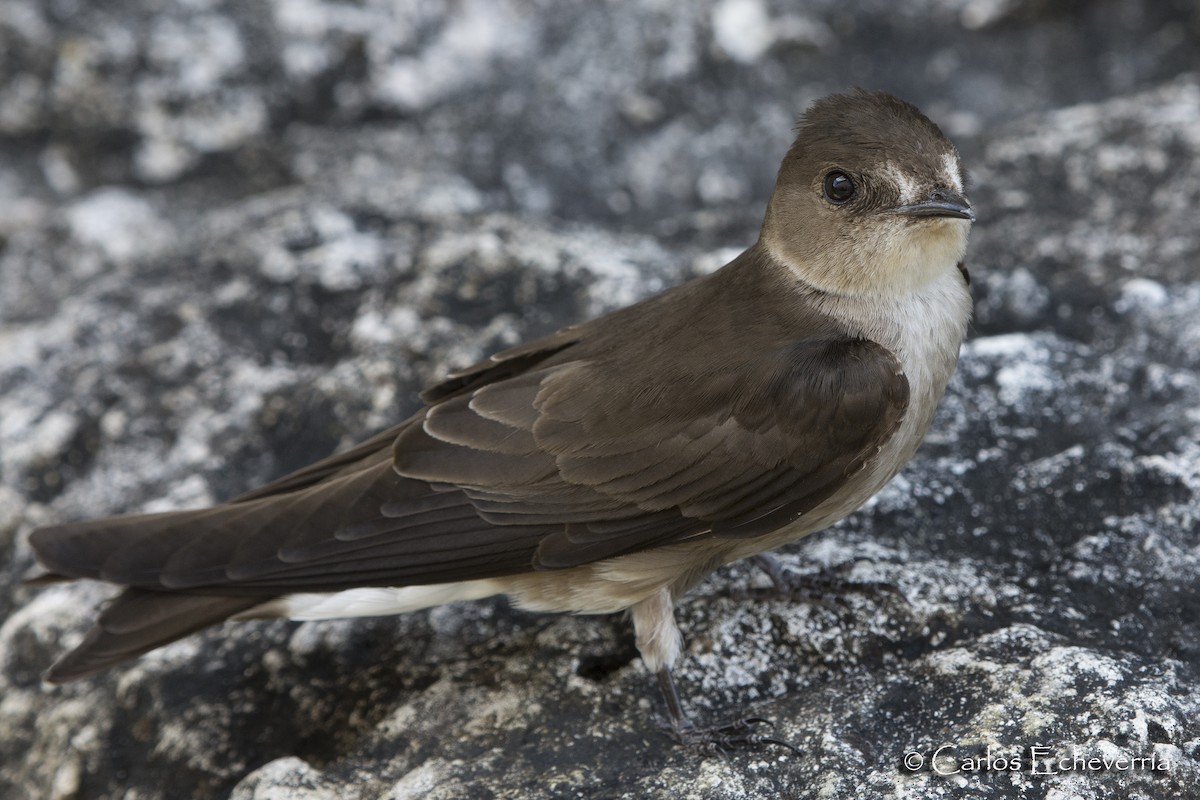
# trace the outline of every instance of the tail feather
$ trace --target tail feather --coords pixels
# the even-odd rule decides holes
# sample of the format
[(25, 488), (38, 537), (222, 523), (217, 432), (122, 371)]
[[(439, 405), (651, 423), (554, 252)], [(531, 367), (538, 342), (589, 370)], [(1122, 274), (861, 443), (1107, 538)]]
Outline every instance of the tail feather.
[[(186, 590), (199, 586), (215, 587), (229, 583), (229, 569), (256, 566), (260, 572), (279, 565), (279, 551), (286, 546), (302, 548), (337, 539), (341, 528), (367, 527), (373, 533), (388, 533), (389, 525), (380, 525), (382, 504), (412, 496), (419, 500), (431, 491), (426, 485), (399, 477), (385, 460), (339, 475), (306, 490), (199, 509), (122, 516), (53, 525), (35, 530), (28, 539), (40, 563), (53, 573), (74, 578), (89, 578), (154, 590), (168, 588)], [(242, 586), (229, 594), (254, 594), (253, 588)], [(399, 519), (390, 528), (399, 528), (409, 523)]]
[(113, 600), (104, 610), (81, 644), (56, 662), (44, 678), (51, 683), (64, 683), (85, 677), (216, 624), (262, 603), (262, 597), (232, 597), (166, 592), (129, 588)]

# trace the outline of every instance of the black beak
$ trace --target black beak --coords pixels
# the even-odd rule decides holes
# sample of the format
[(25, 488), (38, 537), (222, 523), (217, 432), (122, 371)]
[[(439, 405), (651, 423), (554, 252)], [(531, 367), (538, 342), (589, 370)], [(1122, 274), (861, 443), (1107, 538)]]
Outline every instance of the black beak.
[(939, 188), (932, 191), (928, 199), (914, 204), (904, 205), (893, 208), (892, 212), (913, 217), (944, 217), (964, 219), (973, 222), (977, 218), (968, 200), (962, 195), (951, 190)]

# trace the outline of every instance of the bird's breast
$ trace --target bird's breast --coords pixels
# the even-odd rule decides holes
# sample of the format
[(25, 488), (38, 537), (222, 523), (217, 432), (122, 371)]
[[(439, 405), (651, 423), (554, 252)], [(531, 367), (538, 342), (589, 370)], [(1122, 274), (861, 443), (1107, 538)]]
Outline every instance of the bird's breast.
[(901, 297), (858, 299), (824, 309), (857, 334), (877, 342), (897, 355), (909, 384), (909, 406), (897, 431), (868, 463), (827, 501), (782, 529), (760, 539), (743, 542), (729, 556), (733, 560), (778, 547), (833, 524), (860, 507), (894, 477), (914, 455), (929, 428), (939, 402), (952, 375), (971, 314), (971, 297), (958, 270), (952, 266), (920, 289)]

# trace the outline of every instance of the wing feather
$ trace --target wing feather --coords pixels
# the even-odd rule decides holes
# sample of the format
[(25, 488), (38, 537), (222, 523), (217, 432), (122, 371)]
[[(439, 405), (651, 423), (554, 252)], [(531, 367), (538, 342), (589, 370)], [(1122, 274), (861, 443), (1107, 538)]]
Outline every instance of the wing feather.
[[(895, 356), (876, 343), (847, 336), (825, 319), (798, 326), (807, 338), (790, 339), (796, 320), (762, 317), (751, 293), (739, 301), (735, 290), (702, 280), (611, 316), (510, 350), (453, 374), (423, 395), (430, 407), (356, 447), (212, 509), (81, 523), (37, 531), (32, 541), (44, 563), (63, 575), (96, 577), (143, 588), (236, 594), (453, 580), (583, 564), (698, 536), (756, 536), (807, 512), (835, 493), (893, 434), (906, 412), (908, 385)], [(667, 303), (696, 308), (670, 326), (659, 309)], [(639, 350), (672, 352), (672, 358), (640, 358)], [(720, 340), (732, 331), (742, 338), (735, 343)], [(716, 308), (726, 318), (704, 316)]]

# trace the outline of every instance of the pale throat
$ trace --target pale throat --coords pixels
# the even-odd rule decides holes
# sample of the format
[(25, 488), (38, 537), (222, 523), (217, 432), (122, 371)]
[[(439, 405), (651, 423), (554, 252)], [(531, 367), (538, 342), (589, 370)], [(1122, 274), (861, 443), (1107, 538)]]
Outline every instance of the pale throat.
[(951, 218), (922, 219), (918, 221), (898, 217), (885, 226), (877, 226), (879, 247), (863, 266), (873, 273), (872, 279), (878, 290), (888, 293), (903, 294), (919, 290), (941, 275), (954, 270), (965, 255), (970, 225), (969, 221)]
[(954, 270), (965, 254), (970, 226), (969, 221), (950, 218), (913, 220), (898, 216), (882, 218), (858, 231), (853, 246), (828, 249), (821, 259), (798, 259), (791, 256), (786, 245), (775, 236), (764, 236), (762, 242), (773, 258), (788, 268), (804, 282), (824, 292), (842, 296), (874, 296), (899, 297), (919, 290), (941, 275)]

